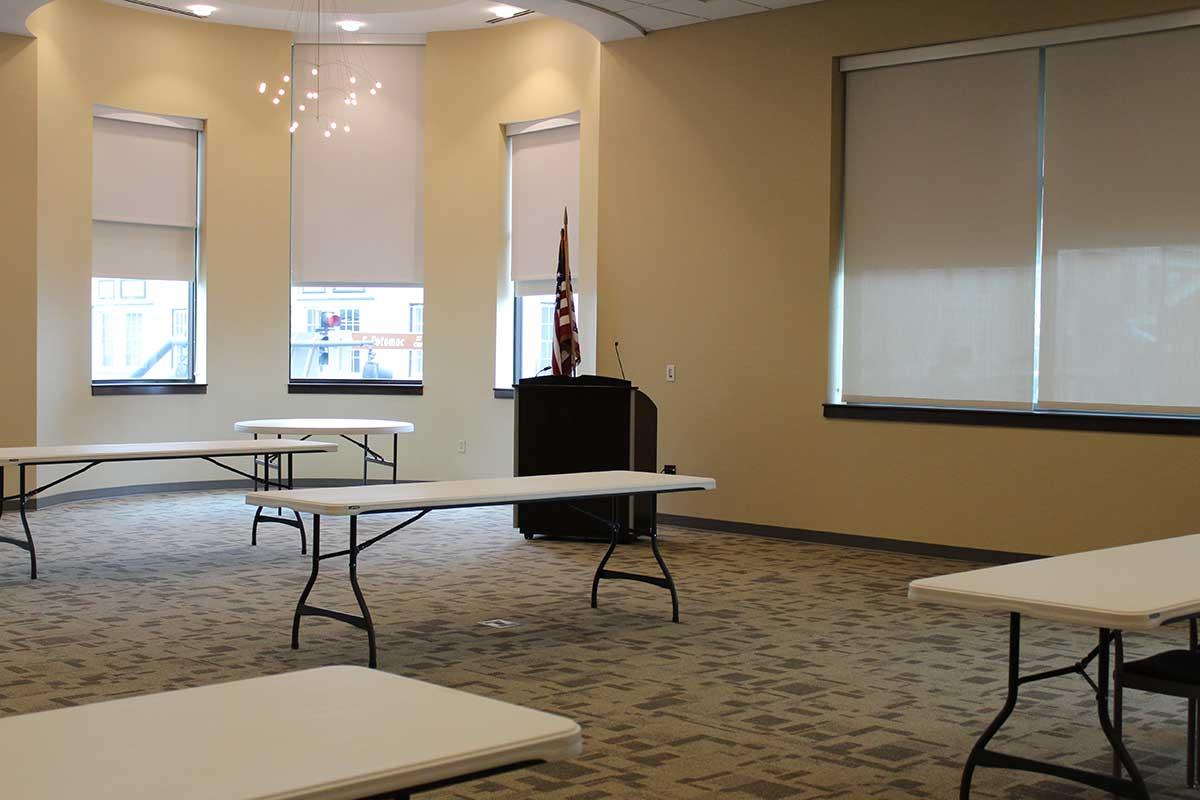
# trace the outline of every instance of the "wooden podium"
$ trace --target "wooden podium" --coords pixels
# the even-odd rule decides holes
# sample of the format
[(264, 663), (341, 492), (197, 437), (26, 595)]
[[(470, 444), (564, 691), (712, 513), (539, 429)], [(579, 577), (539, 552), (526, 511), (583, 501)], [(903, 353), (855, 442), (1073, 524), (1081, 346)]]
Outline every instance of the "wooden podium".
[[(657, 408), (650, 398), (626, 380), (600, 376), (542, 376), (521, 380), (514, 388), (514, 475), (520, 476), (589, 471), (618, 470), (657, 471)], [(528, 540), (537, 535), (608, 540), (610, 533), (603, 523), (581, 512), (579, 508), (606, 520), (612, 518), (613, 502), (608, 499), (575, 503), (576, 509), (562, 503), (517, 504), (514, 508), (515, 524)], [(655, 504), (653, 495), (621, 500), (617, 506), (618, 521), (627, 541), (650, 532), (654, 522)]]

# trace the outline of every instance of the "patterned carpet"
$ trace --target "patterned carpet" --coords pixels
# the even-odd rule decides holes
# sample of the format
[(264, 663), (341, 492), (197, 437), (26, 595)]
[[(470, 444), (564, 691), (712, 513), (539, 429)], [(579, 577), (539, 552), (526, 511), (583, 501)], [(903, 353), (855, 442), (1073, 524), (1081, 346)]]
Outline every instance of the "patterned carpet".
[[(378, 627), (382, 669), (570, 716), (584, 726), (583, 757), (440, 791), (437, 798), (837, 798), (954, 798), (965, 753), (1002, 702), (1006, 619), (914, 605), (904, 598), (909, 579), (967, 568), (960, 562), (669, 528), (663, 530), (664, 554), (680, 586), (682, 625), (670, 624), (668, 595), (659, 588), (621, 582), (602, 585), (598, 611), (588, 608), (589, 579), (603, 547), (582, 542), (525, 541), (509, 527), (507, 508), (437, 512), (361, 556), (360, 577)], [(248, 547), (251, 511), (228, 491), (140, 496), (51, 506), (32, 515), (42, 579), (29, 582), (24, 552), (0, 546), (0, 714), (13, 714), (321, 665), (366, 662), (365, 634), (334, 621), (306, 618), (299, 652), (288, 649), (291, 612), (309, 570), (292, 528), (267, 526), (256, 549)], [(999, 741), (1005, 749), (1103, 770), (1109, 762), (1086, 687), (1078, 677), (1031, 685)], [(1183, 786), (1183, 701), (1129, 693), (1126, 734), (1156, 798), (1194, 797)], [(1100, 798), (1104, 793), (1035, 776), (981, 769), (975, 779), (975, 798)], [(1082, 655), (1094, 642), (1086, 630), (1027, 621), (1024, 670), (1060, 665), (1063, 654)], [(354, 610), (343, 562), (328, 562), (312, 602)], [(1180, 628), (1161, 635), (1129, 637), (1127, 649), (1133, 658), (1186, 638)], [(651, 570), (652, 559), (645, 543), (619, 549), (613, 567)], [(345, 523), (332, 522), (323, 533), (326, 550), (344, 540)], [(520, 624), (497, 630), (477, 623), (500, 616)], [(364, 522), (365, 532), (383, 528), (386, 518)], [(11, 532), (14, 519), (6, 512), (0, 530)]]

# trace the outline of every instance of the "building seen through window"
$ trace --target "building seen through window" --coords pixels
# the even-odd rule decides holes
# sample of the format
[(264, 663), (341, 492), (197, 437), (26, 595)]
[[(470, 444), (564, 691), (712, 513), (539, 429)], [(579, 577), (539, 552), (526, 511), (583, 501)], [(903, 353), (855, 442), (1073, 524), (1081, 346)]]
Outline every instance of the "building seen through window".
[(333, 287), (293, 286), (292, 291), (291, 376), (292, 380), (376, 380), (421, 381), (423, 373), (423, 287)]
[(94, 380), (186, 380), (192, 377), (190, 350), (190, 326), (191, 282), (183, 281), (101, 278), (92, 278), (92, 374)]
[[(515, 306), (516, 314), (515, 327), (516, 357), (516, 380), (541, 374), (551, 374), (555, 336), (554, 313), (556, 296), (551, 294), (518, 297)], [(579, 300), (577, 292), (575, 298), (577, 325), (579, 314)]]

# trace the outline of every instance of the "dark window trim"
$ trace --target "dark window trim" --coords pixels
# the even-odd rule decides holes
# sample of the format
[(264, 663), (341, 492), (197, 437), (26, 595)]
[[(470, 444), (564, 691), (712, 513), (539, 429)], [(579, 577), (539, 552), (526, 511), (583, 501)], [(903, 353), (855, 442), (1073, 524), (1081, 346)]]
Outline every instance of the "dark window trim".
[(823, 405), (825, 418), (933, 424), (1124, 433), (1193, 436), (1200, 436), (1200, 417), (1157, 415), (1137, 415), (1106, 413), (1062, 411), (1034, 411), (994, 409), (972, 409), (924, 406), (901, 406), (827, 403)]
[(515, 396), (514, 389), (510, 388), (494, 388), (494, 399), (514, 399)]
[(96, 381), (91, 384), (92, 396), (141, 395), (190, 395), (207, 394), (207, 384), (190, 382), (163, 382), (159, 381), (145, 382), (105, 381)]
[(423, 395), (423, 382), (411, 381), (359, 381), (313, 380), (293, 380), (288, 383), (288, 394), (334, 394), (357, 395)]

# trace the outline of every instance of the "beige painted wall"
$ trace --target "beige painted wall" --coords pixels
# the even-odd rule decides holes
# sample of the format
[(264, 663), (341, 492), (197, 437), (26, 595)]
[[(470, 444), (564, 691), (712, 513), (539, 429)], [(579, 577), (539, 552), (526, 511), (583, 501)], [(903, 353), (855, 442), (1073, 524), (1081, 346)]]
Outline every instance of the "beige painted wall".
[[(503, 124), (577, 111), (581, 113), (581, 157), (580, 252), (572, 258), (585, 286), (595, 286), (599, 76), (600, 44), (576, 26), (553, 20), (538, 20), (486, 30), (431, 34), (427, 41), (427, 93), (425, 228), (427, 348), (441, 348), (426, 358), (426, 397), (437, 409), (443, 429), (474, 444), (476, 454), (465, 468), (447, 457), (453, 455), (446, 446), (431, 453), (435, 474), (453, 478), (465, 474), (512, 474), (512, 401), (493, 399), (498, 282), (507, 249), (505, 224), (507, 155)], [(595, 323), (595, 291), (581, 290), (581, 315)]]
[[(0, 356), (0, 442), (21, 445), (34, 444), (36, 436), (36, 352), (37, 254), (35, 201), (37, 190), (37, 45), (29, 38), (0, 34), (0, 107), (6, 110), (5, 124), (0, 127), (0, 242)], [(0, 485), (0, 494), (12, 494), (16, 489), (16, 470), (9, 469), (5, 477), (8, 487)]]
[[(1198, 443), (1188, 438), (826, 420), (831, 246), (836, 219), (835, 57), (1177, 9), (1195, 2), (923, 0), (837, 0), (673, 30), (604, 47), (601, 74), (600, 339), (620, 338), (627, 371), (659, 402), (661, 459), (685, 472), (717, 476), (718, 492), (664, 498), (663, 511), (714, 518), (967, 546), (1050, 553), (1192, 532), (1200, 525), (1194, 492)], [(614, 373), (616, 361), (601, 350), (600, 372)], [(664, 364), (678, 364), (678, 382), (665, 383)]]
[[(411, 419), (418, 432), (402, 438), (400, 475), (416, 479), (511, 474), (512, 402), (493, 398), (497, 281), (506, 250), (504, 222), (506, 160), (502, 124), (577, 110), (583, 113), (583, 190), (580, 268), (586, 274), (595, 267), (599, 44), (582, 30), (558, 21), (521, 22), (502, 29), (431, 36), (427, 51), (429, 88), (426, 179), (426, 387), (424, 397), (287, 395), (288, 231), (288, 143), (286, 116), (252, 91), (258, 80), (287, 71), (289, 38), (285, 33), (202, 24), (86, 0), (56, 0), (29, 19), (37, 41), (39, 77), (38, 227), (39, 443), (234, 438), (233, 420), (266, 416), (366, 416)], [(90, 114), (96, 103), (207, 119), (204, 266), (207, 294), (207, 396), (91, 397), (89, 380)], [(104, 486), (231, 477), (206, 463), (160, 463), (105, 466), (63, 487), (64, 491)], [(361, 461), (348, 445), (341, 454), (297, 459), (297, 476), (355, 476)], [(465, 456), (456, 452), (459, 439), (469, 442)], [(0, 394), (0, 411), (7, 412), (9, 399)]]

